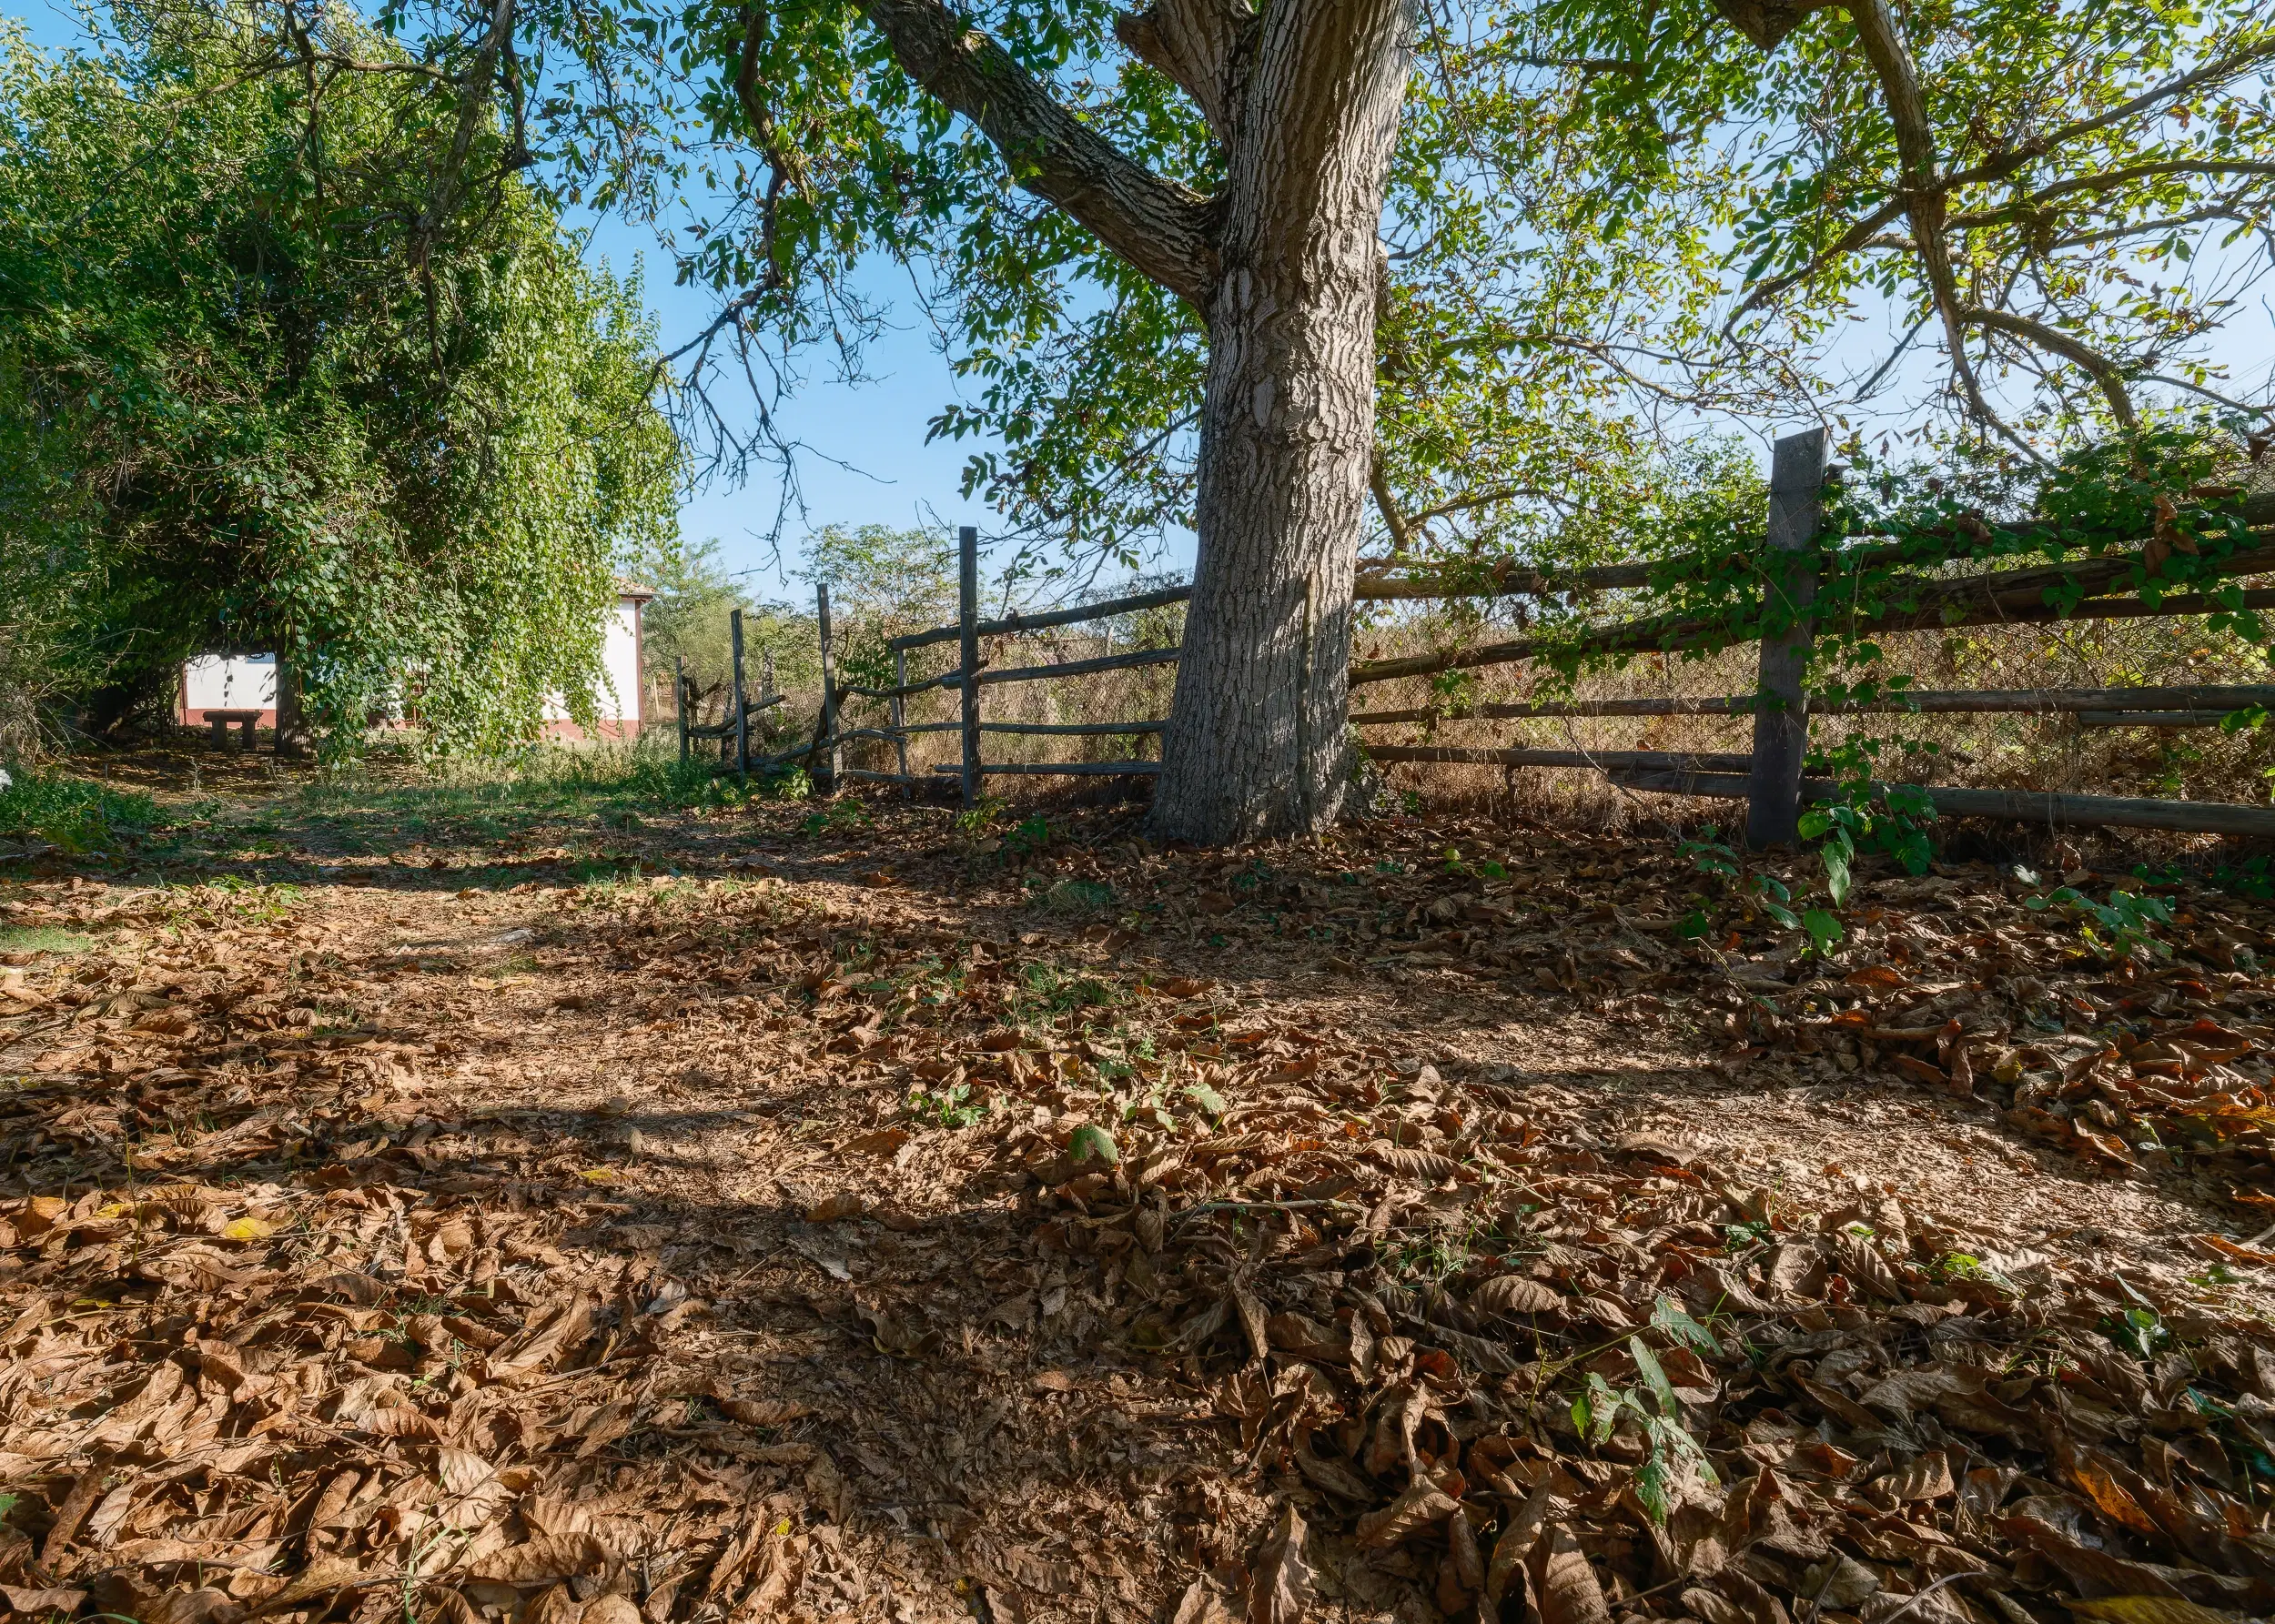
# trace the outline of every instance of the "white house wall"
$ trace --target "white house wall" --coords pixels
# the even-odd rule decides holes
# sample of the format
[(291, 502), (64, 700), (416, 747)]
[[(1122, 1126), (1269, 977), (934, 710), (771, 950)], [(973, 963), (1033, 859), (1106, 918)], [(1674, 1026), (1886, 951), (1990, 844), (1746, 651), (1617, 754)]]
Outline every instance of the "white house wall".
[(199, 656), (186, 662), (183, 674), (182, 720), (193, 725), (203, 722), (205, 711), (215, 710), (257, 710), (273, 713), (276, 691), (276, 662), (274, 654)]
[[(260, 710), (264, 724), (273, 724), (276, 688), (276, 657), (272, 654), (201, 655), (183, 666), (180, 720), (190, 726), (202, 725), (209, 710)], [(593, 695), (602, 735), (622, 738), (639, 732), (642, 716), (640, 607), (644, 599), (620, 598), (605, 621), (602, 667), (608, 680)], [(555, 739), (575, 739), (584, 736), (558, 698), (548, 701), (544, 711), (545, 732)]]
[[(642, 717), (640, 600), (620, 599), (605, 625), (602, 665), (608, 681), (594, 692), (596, 714), (604, 733), (620, 736), (638, 731)], [(545, 711), (548, 732), (557, 737), (576, 735), (567, 706), (557, 700), (549, 701)]]

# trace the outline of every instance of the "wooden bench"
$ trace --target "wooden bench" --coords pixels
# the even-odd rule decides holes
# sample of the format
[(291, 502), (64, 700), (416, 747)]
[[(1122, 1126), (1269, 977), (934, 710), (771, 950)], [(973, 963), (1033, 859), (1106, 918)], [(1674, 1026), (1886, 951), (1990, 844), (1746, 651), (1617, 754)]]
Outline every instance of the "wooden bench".
[(217, 749), (226, 749), (228, 729), (233, 723), (238, 724), (241, 731), (241, 749), (248, 752), (254, 749), (256, 729), (265, 711), (253, 709), (208, 709), (204, 713), (204, 719), (211, 729), (214, 745)]

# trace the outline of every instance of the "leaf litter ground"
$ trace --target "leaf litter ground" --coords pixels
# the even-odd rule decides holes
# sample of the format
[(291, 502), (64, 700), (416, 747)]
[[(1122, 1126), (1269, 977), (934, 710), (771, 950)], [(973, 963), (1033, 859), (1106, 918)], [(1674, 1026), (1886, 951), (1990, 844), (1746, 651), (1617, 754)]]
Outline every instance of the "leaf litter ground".
[(2170, 958), (2108, 959), (2025, 883), (1980, 864), (1860, 881), (1841, 953), (1812, 960), (1663, 844), (1457, 823), (1369, 824), (1323, 844), (1210, 855), (1148, 852), (1124, 813), (1073, 812), (974, 842), (936, 810), (778, 807), (711, 817), (295, 821), (288, 797), (207, 849), (107, 867), (38, 858), (0, 885), (10, 939), (86, 944), (9, 953), (0, 979), (0, 1605), (27, 1619), (572, 1624), (808, 1619), (1701, 1620), (1703, 1624), (2200, 1624), (2275, 1611), (2275, 1256), (2260, 1249), (2270, 1211), (2268, 907), (2171, 886)]

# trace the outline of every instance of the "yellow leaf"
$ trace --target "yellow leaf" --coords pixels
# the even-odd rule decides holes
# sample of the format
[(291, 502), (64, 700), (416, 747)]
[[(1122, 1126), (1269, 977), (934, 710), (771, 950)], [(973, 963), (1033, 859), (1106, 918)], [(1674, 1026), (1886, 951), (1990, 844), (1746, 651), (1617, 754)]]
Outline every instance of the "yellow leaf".
[(598, 1184), (611, 1184), (618, 1181), (622, 1175), (620, 1170), (612, 1167), (602, 1166), (581, 1170), (578, 1175), (588, 1182)]
[(231, 1241), (248, 1242), (264, 1239), (275, 1233), (276, 1226), (267, 1220), (254, 1216), (244, 1216), (230, 1222), (220, 1232), (222, 1238)]

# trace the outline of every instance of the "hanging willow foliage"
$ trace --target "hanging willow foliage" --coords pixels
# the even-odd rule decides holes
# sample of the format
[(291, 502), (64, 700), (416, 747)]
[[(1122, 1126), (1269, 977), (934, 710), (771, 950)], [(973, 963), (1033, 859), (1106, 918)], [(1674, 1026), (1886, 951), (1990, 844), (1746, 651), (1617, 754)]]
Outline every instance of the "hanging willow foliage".
[[(102, 48), (49, 56), (0, 36), (0, 544), (11, 563), (0, 612), (43, 628), (44, 683), (105, 726), (167, 691), (183, 657), (213, 647), (276, 649), (298, 675), (305, 720), (328, 753), (353, 751), (379, 715), (413, 718), (425, 748), (449, 753), (495, 749), (534, 733), (549, 694), (590, 715), (616, 564), (669, 530), (683, 463), (653, 397), (657, 369), (637, 287), (581, 265), (490, 116), (475, 116), (452, 208), (434, 217), (432, 154), (448, 149), (459, 110), (420, 73), (357, 72), (304, 85), (232, 72), (255, 42), (208, 18), (195, 28), (153, 26)], [(348, 43), (365, 63), (409, 60), (365, 36)]]

